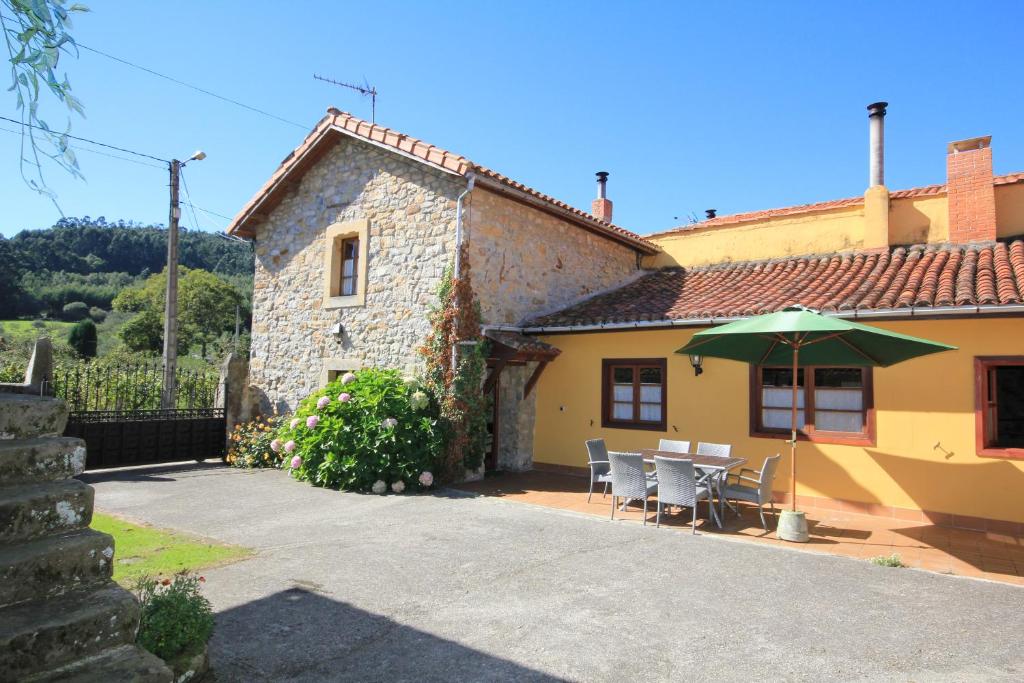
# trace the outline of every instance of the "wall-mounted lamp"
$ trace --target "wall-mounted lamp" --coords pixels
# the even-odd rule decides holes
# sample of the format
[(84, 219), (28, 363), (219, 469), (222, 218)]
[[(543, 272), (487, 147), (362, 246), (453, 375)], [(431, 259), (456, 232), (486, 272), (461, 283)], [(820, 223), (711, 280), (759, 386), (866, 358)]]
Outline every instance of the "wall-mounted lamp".
[(342, 342), (344, 334), (344, 329), (343, 325), (339, 322), (332, 326), (330, 331), (333, 336), (338, 343)]
[(703, 372), (702, 363), (703, 360), (701, 355), (690, 354), (689, 356), (690, 362), (694, 370), (695, 376), (699, 376)]

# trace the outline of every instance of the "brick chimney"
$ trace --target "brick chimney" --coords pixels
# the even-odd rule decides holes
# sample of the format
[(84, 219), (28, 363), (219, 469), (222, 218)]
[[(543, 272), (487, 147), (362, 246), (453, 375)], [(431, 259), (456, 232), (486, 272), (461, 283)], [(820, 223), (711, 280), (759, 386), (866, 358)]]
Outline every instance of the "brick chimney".
[(947, 178), (949, 237), (950, 242), (991, 241), (996, 239), (996, 219), (991, 148), (991, 135), (949, 143), (947, 153)]
[(596, 172), (597, 180), (597, 197), (592, 203), (592, 208), (591, 212), (595, 217), (608, 223), (612, 223), (612, 202), (606, 196), (606, 190), (607, 180), (609, 173), (604, 171)]

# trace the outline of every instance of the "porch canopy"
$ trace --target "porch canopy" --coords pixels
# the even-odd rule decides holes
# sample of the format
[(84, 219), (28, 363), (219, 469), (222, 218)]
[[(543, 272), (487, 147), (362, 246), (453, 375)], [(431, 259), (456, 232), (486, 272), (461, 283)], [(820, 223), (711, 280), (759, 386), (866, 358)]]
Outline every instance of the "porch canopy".
[(524, 387), (523, 398), (528, 397), (547, 364), (561, 353), (560, 349), (539, 340), (509, 330), (485, 330), (484, 335), (490, 343), (490, 352), (487, 359), (492, 369), (486, 380), (483, 389), (485, 394), (492, 390), (505, 366), (511, 364), (523, 364), (527, 362), (538, 362), (537, 366)]

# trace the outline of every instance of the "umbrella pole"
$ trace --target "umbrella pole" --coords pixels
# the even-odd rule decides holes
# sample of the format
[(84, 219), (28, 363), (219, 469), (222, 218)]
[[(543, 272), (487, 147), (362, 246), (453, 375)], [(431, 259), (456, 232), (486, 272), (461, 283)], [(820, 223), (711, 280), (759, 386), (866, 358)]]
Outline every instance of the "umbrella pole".
[(791, 424), (792, 428), (791, 433), (791, 482), (790, 486), (791, 494), (791, 510), (796, 511), (796, 480), (797, 475), (796, 462), (797, 426), (798, 412), (798, 364), (799, 344), (795, 344), (793, 348), (792, 389)]

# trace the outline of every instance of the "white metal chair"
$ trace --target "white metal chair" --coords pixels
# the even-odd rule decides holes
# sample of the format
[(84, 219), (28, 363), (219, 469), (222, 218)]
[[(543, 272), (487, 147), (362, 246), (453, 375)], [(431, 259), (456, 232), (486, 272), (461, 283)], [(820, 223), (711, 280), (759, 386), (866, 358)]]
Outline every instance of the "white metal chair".
[(696, 533), (697, 502), (701, 500), (708, 500), (709, 515), (713, 517), (714, 513), (711, 508), (710, 491), (708, 487), (697, 483), (695, 469), (692, 460), (669, 458), (655, 456), (654, 460), (658, 479), (658, 494), (656, 526), (660, 526), (660, 513), (663, 505), (675, 505), (692, 508), (692, 534)]
[(690, 445), (690, 441), (684, 441), (664, 439), (660, 439), (659, 443), (658, 450), (663, 451), (681, 453), (689, 453)]
[(611, 513), (611, 519), (614, 520), (614, 514), (618, 498), (643, 500), (643, 525), (647, 524), (648, 497), (658, 489), (658, 482), (650, 477), (645, 471), (643, 458), (641, 454), (609, 452), (612, 496)]
[(607, 495), (608, 486), (611, 481), (610, 466), (607, 449), (603, 439), (593, 439), (586, 441), (586, 445), (588, 453), (588, 461), (590, 468), (590, 484), (587, 502), (589, 503), (591, 499), (594, 483), (604, 483), (604, 488), (603, 497)]
[[(747, 468), (741, 469), (738, 475), (731, 475), (735, 478), (732, 483), (727, 481), (721, 490), (722, 499), (728, 503), (728, 499), (745, 501), (758, 505), (759, 513), (764, 529), (768, 530), (763, 509), (764, 504), (769, 504), (774, 517), (775, 511), (772, 493), (772, 484), (781, 456), (777, 455), (766, 458), (760, 471)], [(745, 476), (746, 472), (757, 476), (757, 478)], [(746, 482), (753, 485), (745, 485), (740, 482)]]

